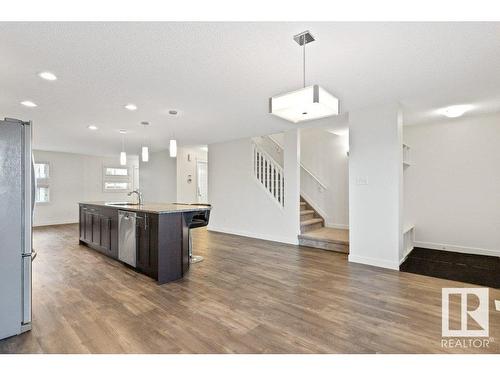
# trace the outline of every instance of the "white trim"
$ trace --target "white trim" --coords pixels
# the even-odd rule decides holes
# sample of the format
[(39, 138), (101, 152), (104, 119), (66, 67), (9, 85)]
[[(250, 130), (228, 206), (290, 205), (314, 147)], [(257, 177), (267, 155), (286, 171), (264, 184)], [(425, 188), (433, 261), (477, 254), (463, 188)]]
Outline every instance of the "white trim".
[(48, 226), (55, 225), (74, 224), (78, 224), (78, 219), (76, 222), (75, 219), (61, 220), (63, 221), (59, 220), (55, 219), (57, 220), (50, 220), (39, 222), (38, 222), (35, 224), (33, 224), (33, 227)]
[(408, 257), (408, 256), (410, 253), (414, 248), (407, 250), (406, 254), (403, 256), (399, 263), (400, 266)]
[(301, 189), (300, 194), (313, 209), (323, 218), (326, 223), (328, 220), (328, 215), (316, 205), (312, 199), (305, 193), (304, 193)]
[(362, 264), (374, 266), (383, 268), (395, 270), (399, 271), (399, 265), (397, 262), (393, 262), (381, 259), (367, 257), (363, 257), (350, 254), (349, 253), (348, 260), (349, 262)]
[(493, 256), (500, 257), (500, 250), (496, 250), (479, 248), (468, 247), (456, 245), (435, 243), (429, 242), (418, 241), (414, 241), (414, 247), (419, 247), (431, 249), (444, 251), (448, 251), (472, 254)]
[(328, 222), (326, 222), (325, 227), (330, 228), (336, 229), (349, 230), (349, 225), (347, 224), (343, 224)]
[(264, 235), (246, 231), (234, 230), (226, 228), (218, 227), (211, 225), (210, 224), (207, 228), (208, 231), (217, 232), (228, 234), (235, 235), (257, 239), (270, 241), (284, 243), (294, 245), (298, 245), (298, 237), (293, 237), (291, 238), (278, 236), (268, 235)]

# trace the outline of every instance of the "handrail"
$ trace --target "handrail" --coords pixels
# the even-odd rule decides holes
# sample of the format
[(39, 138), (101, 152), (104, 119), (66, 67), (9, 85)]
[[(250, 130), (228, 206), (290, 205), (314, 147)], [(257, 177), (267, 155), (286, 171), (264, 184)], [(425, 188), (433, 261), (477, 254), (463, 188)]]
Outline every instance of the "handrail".
[(328, 190), (328, 187), (323, 183), (309, 170), (301, 163), (300, 162), (300, 167), (314, 179), (323, 189)]
[[(320, 181), (320, 179), (307, 168), (304, 166), (302, 162), (300, 162), (300, 167), (316, 181), (323, 189), (328, 190), (328, 188), (325, 184)], [(266, 137), (272, 141), (275, 145), (279, 147), (281, 151), (283, 151), (283, 147), (270, 135), (268, 135), (264, 137)]]

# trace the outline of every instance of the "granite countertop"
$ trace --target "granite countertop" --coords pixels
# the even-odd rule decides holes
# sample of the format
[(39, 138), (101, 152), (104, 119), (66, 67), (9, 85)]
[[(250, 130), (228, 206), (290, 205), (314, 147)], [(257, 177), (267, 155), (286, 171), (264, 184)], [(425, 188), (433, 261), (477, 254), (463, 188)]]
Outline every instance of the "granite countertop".
[(141, 205), (131, 203), (129, 204), (117, 204), (120, 203), (126, 203), (124, 202), (115, 202), (96, 201), (92, 202), (81, 202), (78, 204), (99, 206), (108, 207), (130, 211), (143, 212), (153, 213), (160, 214), (180, 212), (199, 211), (206, 210), (210, 210), (211, 207), (202, 205), (190, 204), (168, 203), (144, 203)]

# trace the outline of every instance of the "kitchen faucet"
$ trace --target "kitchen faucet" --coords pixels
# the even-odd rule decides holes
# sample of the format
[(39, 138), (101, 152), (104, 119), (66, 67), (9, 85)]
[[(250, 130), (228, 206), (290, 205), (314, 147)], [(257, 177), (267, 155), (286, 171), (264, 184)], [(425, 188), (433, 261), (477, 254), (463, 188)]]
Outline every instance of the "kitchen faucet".
[(135, 193), (136, 195), (137, 193), (138, 200), (138, 204), (141, 205), (142, 205), (142, 201), (143, 199), (142, 194), (138, 189), (133, 191), (132, 191), (128, 193), (128, 196), (130, 196)]

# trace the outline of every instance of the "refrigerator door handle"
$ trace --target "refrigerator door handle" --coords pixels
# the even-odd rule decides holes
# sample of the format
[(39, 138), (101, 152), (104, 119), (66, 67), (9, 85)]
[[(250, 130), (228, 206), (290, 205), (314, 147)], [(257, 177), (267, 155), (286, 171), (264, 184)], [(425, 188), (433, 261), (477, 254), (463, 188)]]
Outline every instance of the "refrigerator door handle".
[(32, 297), (31, 293), (32, 281), (32, 271), (31, 267), (32, 259), (32, 254), (27, 254), (22, 257), (23, 262), (22, 271), (23, 282), (22, 295), (23, 306), (22, 307), (23, 312), (22, 317), (22, 323), (23, 327), (22, 328), (23, 333), (25, 329), (30, 329), (31, 318), (31, 309)]
[(35, 164), (34, 157), (32, 154), (31, 167), (32, 174), (31, 189), (31, 201), (32, 219), (34, 215), (35, 200), (36, 192), (36, 183), (35, 168)]

